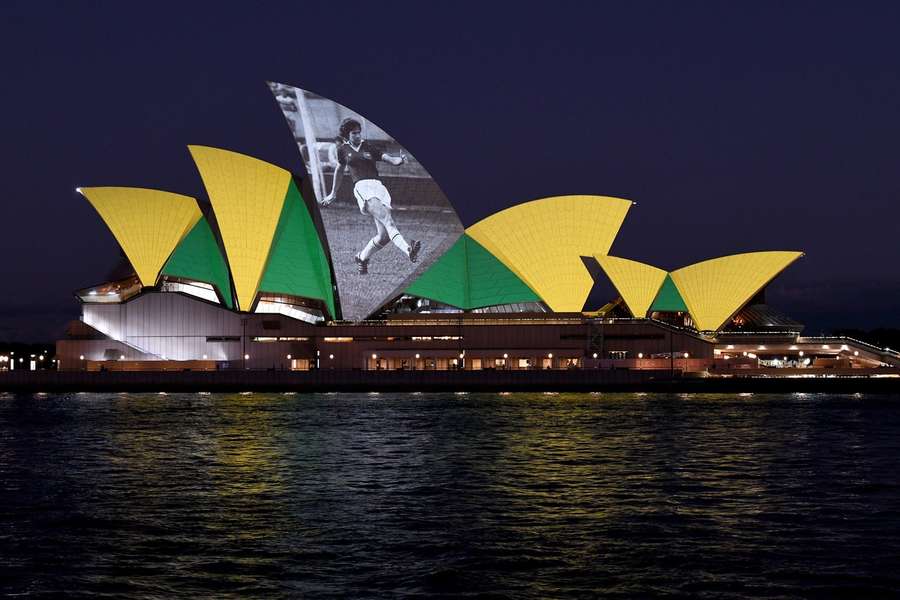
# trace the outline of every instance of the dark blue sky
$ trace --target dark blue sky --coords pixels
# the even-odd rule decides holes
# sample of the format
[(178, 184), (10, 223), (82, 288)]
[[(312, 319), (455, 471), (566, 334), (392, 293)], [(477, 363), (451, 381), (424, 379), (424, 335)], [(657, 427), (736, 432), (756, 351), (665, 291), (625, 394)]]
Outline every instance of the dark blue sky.
[(88, 204), (73, 191), (77, 185), (127, 185), (159, 188), (203, 197), (202, 187), (185, 146), (190, 143), (220, 146), (251, 154), (297, 171), (300, 157), (265, 81), (274, 80), (311, 89), (365, 114), (406, 145), (436, 178), (467, 226), (494, 211), (537, 197), (575, 193), (611, 195), (637, 200), (611, 252), (669, 269), (731, 252), (796, 248), (808, 254), (770, 286), (769, 301), (809, 325), (810, 334), (840, 326), (900, 326), (900, 207), (900, 5), (869, 3), (858, 7), (817, 2), (677, 3), (394, 3), (390, 2), (190, 3), (4, 2), (0, 38), (3, 191), (0, 212), (0, 339), (51, 339), (78, 310), (71, 291), (103, 280), (118, 252), (115, 242)]

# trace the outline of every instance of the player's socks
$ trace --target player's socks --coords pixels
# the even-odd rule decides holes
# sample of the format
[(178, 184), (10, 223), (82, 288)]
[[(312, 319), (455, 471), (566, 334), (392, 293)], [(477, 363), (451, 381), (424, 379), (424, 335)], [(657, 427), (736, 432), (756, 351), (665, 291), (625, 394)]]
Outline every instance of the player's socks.
[(398, 231), (391, 239), (394, 245), (398, 247), (403, 253), (410, 257), (410, 246)]
[(376, 243), (376, 238), (372, 238), (367, 244), (361, 252), (359, 253), (358, 258), (362, 261), (368, 261), (372, 254), (381, 249), (383, 247)]

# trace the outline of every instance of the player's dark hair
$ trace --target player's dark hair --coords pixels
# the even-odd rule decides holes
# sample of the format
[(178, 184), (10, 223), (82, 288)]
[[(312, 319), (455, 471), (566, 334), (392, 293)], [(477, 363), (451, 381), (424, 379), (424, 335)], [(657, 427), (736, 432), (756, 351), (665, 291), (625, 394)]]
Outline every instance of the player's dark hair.
[(345, 140), (349, 140), (349, 136), (350, 132), (357, 129), (361, 130), (361, 123), (357, 120), (351, 117), (349, 117), (342, 120), (339, 127), (339, 136)]

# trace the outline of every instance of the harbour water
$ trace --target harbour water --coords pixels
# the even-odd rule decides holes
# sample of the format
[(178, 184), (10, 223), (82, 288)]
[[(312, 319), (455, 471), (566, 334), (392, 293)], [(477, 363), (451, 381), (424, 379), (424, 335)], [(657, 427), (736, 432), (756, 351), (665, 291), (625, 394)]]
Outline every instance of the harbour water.
[(900, 397), (887, 395), (439, 394), (122, 394), (0, 395), (0, 595), (162, 598), (171, 596), (365, 598), (430, 597), (517, 598), (593, 598), (900, 597)]

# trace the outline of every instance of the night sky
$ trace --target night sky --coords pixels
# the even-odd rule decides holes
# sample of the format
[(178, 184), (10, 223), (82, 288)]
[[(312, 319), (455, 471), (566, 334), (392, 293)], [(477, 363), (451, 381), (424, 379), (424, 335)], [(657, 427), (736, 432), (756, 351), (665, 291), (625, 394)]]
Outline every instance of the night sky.
[(838, 327), (900, 326), (900, 207), (900, 4), (658, 2), (654, 3), (488, 3), (297, 2), (283, 3), (3, 3), (0, 48), (2, 67), (2, 198), (0, 220), (0, 340), (51, 341), (79, 311), (71, 291), (103, 281), (118, 258), (117, 243), (88, 203), (73, 191), (76, 186), (125, 185), (157, 188), (206, 198), (186, 144), (214, 145), (250, 154), (299, 173), (300, 156), (266, 83), (267, 79), (304, 87), (355, 109), (394, 135), (430, 170), (467, 226), (500, 209), (535, 198), (575, 193), (619, 196), (636, 201), (610, 253), (670, 269), (715, 256), (754, 250), (799, 249), (808, 254), (769, 286), (768, 302), (808, 325), (810, 335)]

